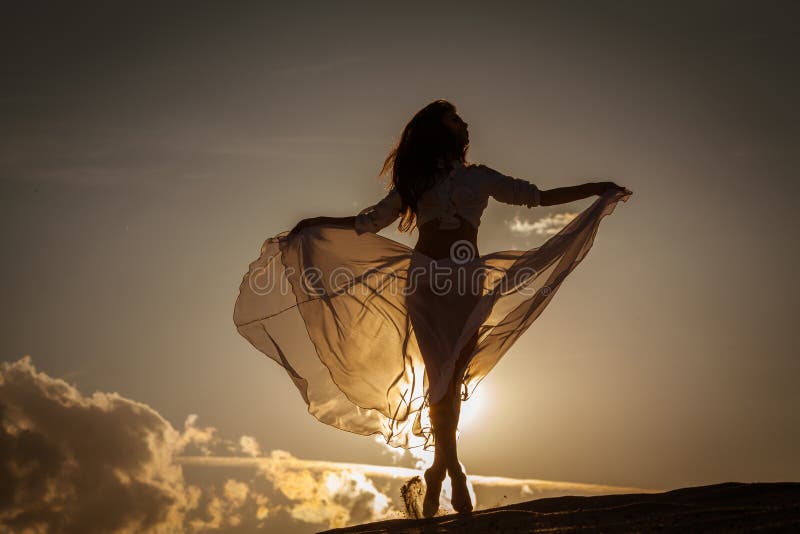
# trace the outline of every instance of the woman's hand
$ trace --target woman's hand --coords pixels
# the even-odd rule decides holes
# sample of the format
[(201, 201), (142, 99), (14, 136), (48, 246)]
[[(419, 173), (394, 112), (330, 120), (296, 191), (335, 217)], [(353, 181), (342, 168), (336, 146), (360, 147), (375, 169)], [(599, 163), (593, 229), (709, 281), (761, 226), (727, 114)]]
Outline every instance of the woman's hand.
[(603, 182), (597, 182), (596, 185), (597, 190), (596, 194), (599, 196), (610, 190), (618, 190), (626, 192), (631, 193), (627, 188), (610, 181)]

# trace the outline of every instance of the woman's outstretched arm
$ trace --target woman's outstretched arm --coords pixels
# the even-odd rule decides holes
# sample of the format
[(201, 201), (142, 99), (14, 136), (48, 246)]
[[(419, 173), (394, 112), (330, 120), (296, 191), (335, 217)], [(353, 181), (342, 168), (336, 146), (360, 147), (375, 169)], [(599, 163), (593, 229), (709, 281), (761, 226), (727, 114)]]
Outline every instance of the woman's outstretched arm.
[(379, 202), (360, 211), (357, 215), (341, 217), (328, 217), (324, 216), (301, 220), (290, 233), (294, 233), (308, 227), (318, 225), (326, 225), (348, 229), (354, 229), (359, 235), (365, 232), (376, 233), (396, 220), (401, 214), (402, 200), (400, 195), (394, 187)]
[(528, 207), (541, 206), (548, 206), (567, 203), (597, 195), (601, 195), (610, 189), (627, 191), (626, 189), (612, 182), (594, 182), (573, 186), (556, 188), (548, 190), (541, 190), (534, 184), (528, 181), (503, 174), (485, 165), (480, 164), (473, 167), (483, 172), (487, 181), (489, 194), (497, 200), (504, 203), (516, 205), (523, 205)]
[(626, 189), (612, 182), (591, 182), (579, 185), (542, 190), (540, 193), (541, 197), (541, 206), (546, 206), (563, 204), (602, 194), (609, 189)]

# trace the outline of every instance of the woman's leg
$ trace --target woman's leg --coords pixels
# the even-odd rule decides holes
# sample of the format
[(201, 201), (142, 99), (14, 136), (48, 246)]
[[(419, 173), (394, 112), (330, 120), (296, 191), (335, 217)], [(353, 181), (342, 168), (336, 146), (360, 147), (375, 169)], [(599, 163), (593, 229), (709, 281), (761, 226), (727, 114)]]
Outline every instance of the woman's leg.
[(446, 471), (452, 474), (461, 471), (457, 453), (456, 434), (460, 412), (460, 392), (454, 380), (451, 384), (445, 397), (438, 403), (430, 406), (431, 421), (435, 440), (435, 452), (434, 467), (436, 471)]
[(438, 499), (442, 481), (448, 472), (453, 485), (453, 495), (452, 502), (455, 509), (460, 512), (467, 512), (472, 510), (472, 505), (466, 484), (466, 478), (458, 459), (456, 435), (460, 413), (461, 403), (461, 378), (477, 343), (477, 332), (463, 349), (456, 364), (454, 375), (449, 385), (447, 394), (439, 403), (430, 405), (430, 414), (435, 443), (435, 455), (433, 465), (425, 474), (426, 478), (427, 490), (424, 509), (430, 512), (434, 506), (434, 493), (436, 509), (438, 506)]
[(464, 513), (472, 511), (473, 507), (467, 484), (466, 478), (457, 455), (456, 432), (460, 415), (461, 401), (461, 383), (467, 366), (477, 344), (478, 334), (477, 331), (464, 348), (456, 364), (456, 372), (453, 377), (460, 377), (454, 385), (453, 396), (453, 423), (448, 429), (447, 439), (452, 443), (452, 457), (448, 462), (448, 472), (450, 476), (452, 485), (452, 505), (457, 512)]
[[(467, 488), (464, 474), (458, 459), (456, 435), (460, 413), (461, 401), (461, 390), (464, 373), (477, 345), (478, 332), (475, 332), (462, 349), (455, 363), (452, 375), (445, 394), (440, 401), (429, 405), (430, 420), (435, 444), (434, 464), (425, 472), (426, 490), (422, 513), (427, 517), (434, 515), (438, 509), (441, 485), (448, 472), (453, 483), (453, 506), (460, 512), (472, 510), (472, 505)], [(464, 326), (481, 295), (480, 291), (470, 291), (455, 299), (448, 299), (444, 305), (434, 307), (446, 313), (442, 316), (431, 317), (431, 324), (441, 324), (446, 335), (453, 335)], [(433, 312), (425, 304), (436, 301), (436, 296), (424, 294), (417, 300), (409, 301), (418, 305), (409, 307), (412, 324)], [(427, 325), (422, 323), (419, 328), (424, 329)]]
[(433, 464), (425, 473), (426, 492), (423, 504), (423, 515), (430, 518), (438, 511), (441, 485), (447, 473), (453, 473), (461, 470), (458, 461), (456, 443), (456, 432), (458, 420), (455, 398), (460, 402), (460, 396), (452, 394), (454, 389), (451, 382), (448, 392), (440, 402), (430, 405), (430, 416), (435, 444), (435, 452)]
[(435, 447), (433, 464), (425, 473), (427, 485), (430, 495), (426, 494), (429, 506), (434, 504), (434, 493), (437, 509), (442, 480), (446, 477), (454, 458), (457, 462), (457, 454), (452, 437), (458, 422), (453, 413), (453, 382), (451, 381), (443, 398), (437, 403), (430, 404), (430, 417)]

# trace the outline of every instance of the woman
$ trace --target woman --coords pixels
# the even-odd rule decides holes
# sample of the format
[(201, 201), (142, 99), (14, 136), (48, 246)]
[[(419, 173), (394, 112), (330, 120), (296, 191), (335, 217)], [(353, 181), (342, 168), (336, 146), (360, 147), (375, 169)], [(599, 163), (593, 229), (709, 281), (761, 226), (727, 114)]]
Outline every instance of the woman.
[[(381, 433), (389, 444), (400, 447), (435, 446), (434, 464), (425, 472), (426, 491), (422, 513), (429, 518), (437, 513), (442, 482), (448, 473), (452, 482), (452, 505), (459, 513), (473, 510), (465, 477), (457, 456), (456, 438), (461, 402), (466, 400), (479, 382), (546, 306), (566, 276), (588, 252), (601, 219), (612, 212), (618, 200), (627, 201), (632, 192), (609, 181), (541, 191), (531, 182), (504, 175), (486, 166), (467, 164), (468, 128), (451, 103), (438, 99), (420, 110), (405, 127), (396, 147), (385, 160), (381, 175), (391, 170), (391, 188), (383, 199), (352, 217), (316, 217), (299, 222), (290, 232), (268, 239), (242, 282), (233, 318), (240, 334), (284, 367), (299, 389), (311, 413), (322, 422), (362, 435)], [(595, 195), (601, 197), (540, 247), (526, 251), (503, 251), (480, 256), (477, 251), (477, 230), (489, 197), (505, 203), (530, 207), (567, 203)], [(376, 234), (398, 218), (401, 233), (418, 229), (419, 237), (414, 249)]]

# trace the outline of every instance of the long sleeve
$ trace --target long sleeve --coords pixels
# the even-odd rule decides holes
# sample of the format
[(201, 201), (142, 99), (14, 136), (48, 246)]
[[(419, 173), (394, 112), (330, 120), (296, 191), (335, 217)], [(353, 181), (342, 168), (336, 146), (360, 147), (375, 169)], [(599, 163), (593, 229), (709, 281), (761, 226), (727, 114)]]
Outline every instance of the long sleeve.
[(484, 165), (478, 165), (485, 174), (488, 185), (488, 191), (490, 195), (498, 201), (507, 204), (528, 206), (528, 208), (541, 205), (541, 192), (535, 184), (524, 180), (505, 175)]
[(401, 215), (402, 199), (396, 189), (392, 189), (384, 198), (374, 205), (370, 206), (359, 212), (355, 219), (355, 229), (358, 235), (367, 232), (376, 233), (390, 224)]

